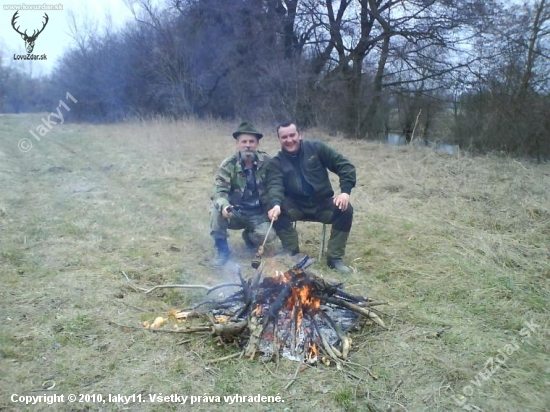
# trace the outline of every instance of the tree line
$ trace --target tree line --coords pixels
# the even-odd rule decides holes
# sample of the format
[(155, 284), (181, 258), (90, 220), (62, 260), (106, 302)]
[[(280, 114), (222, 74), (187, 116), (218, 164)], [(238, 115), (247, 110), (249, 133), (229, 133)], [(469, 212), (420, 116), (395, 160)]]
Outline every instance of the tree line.
[(243, 118), (267, 122), (291, 119), (304, 127), (317, 126), (358, 139), (378, 139), (391, 130), (398, 130), (411, 139), (443, 139), (475, 152), (497, 151), (542, 159), (550, 158), (550, 0), (529, 0), (514, 2), (502, 0), (167, 0), (161, 2), (139, 0), (128, 2), (135, 18), (118, 31), (107, 29), (100, 33), (73, 21), (74, 47), (66, 53), (46, 82), (26, 79), (24, 74), (7, 67), (0, 67), (0, 111), (49, 110), (48, 101), (68, 90), (79, 99), (79, 105), (70, 112), (74, 120), (115, 121), (135, 116), (146, 117), (159, 115), (172, 117), (193, 116), (228, 119)]

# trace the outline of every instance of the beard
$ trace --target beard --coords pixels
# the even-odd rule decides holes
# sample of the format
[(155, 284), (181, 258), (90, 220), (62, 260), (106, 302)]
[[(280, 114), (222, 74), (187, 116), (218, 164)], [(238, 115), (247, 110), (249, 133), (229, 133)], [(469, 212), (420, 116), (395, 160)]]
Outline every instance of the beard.
[(250, 150), (242, 149), (244, 150), (240, 150), (240, 153), (241, 159), (246, 160), (251, 160), (255, 158), (255, 152), (254, 150)]

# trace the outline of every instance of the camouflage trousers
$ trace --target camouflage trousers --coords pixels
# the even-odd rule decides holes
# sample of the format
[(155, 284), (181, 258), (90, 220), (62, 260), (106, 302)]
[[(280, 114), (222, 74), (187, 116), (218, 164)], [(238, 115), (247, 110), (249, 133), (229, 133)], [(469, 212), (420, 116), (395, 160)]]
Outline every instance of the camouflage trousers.
[[(266, 213), (255, 215), (245, 215), (234, 212), (232, 218), (228, 220), (224, 218), (213, 206), (210, 212), (211, 218), (211, 230), (210, 235), (215, 239), (226, 239), (228, 236), (228, 229), (235, 230), (244, 229), (246, 235), (256, 246), (260, 246), (264, 241), (270, 226), (270, 222)], [(266, 241), (266, 243), (272, 242), (276, 238), (276, 234), (274, 228), (272, 228)]]
[(327, 258), (342, 258), (345, 254), (346, 245), (352, 225), (353, 215), (353, 209), (350, 203), (346, 211), (341, 211), (334, 205), (332, 197), (318, 202), (311, 199), (309, 204), (301, 204), (290, 199), (286, 198), (281, 206), (281, 214), (274, 224), (275, 229), (285, 251), (294, 254), (299, 252), (299, 244), (297, 230), (293, 227), (292, 222), (303, 220), (312, 221), (316, 221), (321, 223), (332, 224), (330, 236), (327, 247)]

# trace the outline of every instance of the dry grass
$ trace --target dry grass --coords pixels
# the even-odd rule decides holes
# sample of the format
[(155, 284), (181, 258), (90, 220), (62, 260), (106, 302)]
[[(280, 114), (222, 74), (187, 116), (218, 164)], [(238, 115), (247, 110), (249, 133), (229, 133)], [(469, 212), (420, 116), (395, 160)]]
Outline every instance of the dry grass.
[[(501, 411), (546, 411), (550, 402), (550, 373), (548, 319), (550, 264), (550, 165), (535, 165), (502, 158), (441, 157), (428, 149), (412, 147), (399, 148), (329, 137), (318, 131), (305, 133), (325, 140), (350, 157), (358, 168), (358, 186), (352, 195), (356, 215), (346, 257), (355, 271), (347, 280), (316, 263), (314, 273), (346, 281), (346, 289), (392, 302), (385, 310), (389, 331), (371, 329), (355, 336), (352, 361), (369, 367), (380, 379), (353, 380), (333, 368), (319, 367), (306, 370), (288, 390), (283, 389), (295, 373), (295, 363), (267, 364), (237, 359), (209, 366), (206, 361), (232, 352), (209, 339), (196, 337), (180, 345), (185, 336), (125, 330), (109, 324), (108, 320), (131, 325), (186, 305), (200, 296), (200, 292), (159, 291), (147, 296), (132, 289), (122, 274), (123, 270), (136, 285), (147, 287), (172, 282), (215, 284), (232, 276), (231, 268), (222, 273), (212, 269), (208, 209), (213, 177), (219, 162), (233, 151), (231, 133), (235, 124), (157, 121), (111, 125), (58, 125), (27, 153), (19, 152), (17, 142), (40, 124), (40, 115), (0, 116), (0, 264), (3, 286), (0, 291), (2, 325), (0, 340), (0, 410), (26, 409), (9, 401), (12, 393), (23, 395), (86, 393), (106, 394), (255, 395), (281, 395), (285, 404), (193, 404), (196, 410), (381, 411), (424, 411), (459, 410), (456, 400), (467, 400), (470, 410)], [(181, 410), (179, 404), (74, 404), (56, 405), (58, 410)], [(492, 376), (480, 379), (488, 360), (514, 341), (518, 347)], [(299, 225), (304, 252), (316, 255), (319, 226), (312, 224)], [(245, 274), (250, 275), (250, 260), (237, 233), (229, 239)], [(278, 147), (272, 130), (268, 130), (261, 147), (274, 154)], [(540, 326), (526, 341), (519, 333), (529, 320)], [(44, 404), (26, 408), (30, 410), (47, 409)], [(43, 389), (54, 382), (54, 391)]]

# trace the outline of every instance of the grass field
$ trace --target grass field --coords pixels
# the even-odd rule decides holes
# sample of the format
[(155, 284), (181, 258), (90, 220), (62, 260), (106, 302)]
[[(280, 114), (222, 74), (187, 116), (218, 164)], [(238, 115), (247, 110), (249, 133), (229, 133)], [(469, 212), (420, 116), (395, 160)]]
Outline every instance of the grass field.
[[(331, 271), (318, 261), (311, 271), (329, 279), (344, 281), (346, 290), (391, 302), (382, 308), (389, 330), (371, 327), (353, 335), (352, 361), (369, 369), (377, 378), (358, 372), (360, 380), (322, 364), (306, 370), (285, 390), (296, 371), (296, 362), (265, 363), (239, 359), (209, 365), (206, 361), (236, 352), (237, 348), (223, 348), (212, 338), (120, 328), (110, 322), (139, 327), (141, 322), (186, 306), (202, 297), (202, 292), (164, 289), (147, 295), (137, 289), (170, 283), (197, 283), (211, 285), (233, 278), (231, 267), (223, 271), (211, 268), (212, 244), (209, 234), (209, 198), (217, 165), (235, 149), (230, 134), (238, 123), (150, 121), (110, 125), (58, 124), (37, 143), (27, 131), (39, 126), (41, 115), (0, 115), (0, 269), (3, 277), (0, 292), (0, 410), (48, 410), (46, 403), (30, 406), (12, 402), (12, 395), (77, 394), (139, 394), (148, 401), (149, 394), (201, 396), (248, 395), (280, 395), (285, 403), (202, 403), (190, 406), (173, 403), (67, 403), (54, 405), (56, 410), (151, 411), (160, 410), (365, 411), (441, 411), (465, 409), (491, 411), (550, 411), (550, 341), (549, 336), (550, 270), (550, 164), (537, 165), (498, 157), (442, 156), (420, 147), (395, 147), (331, 137), (318, 131), (306, 131), (305, 137), (323, 139), (349, 157), (357, 167), (358, 185), (351, 195), (355, 213), (346, 259), (355, 271), (348, 278)], [(303, 252), (316, 256), (320, 225), (299, 224)], [(230, 244), (245, 276), (252, 276), (251, 255), (245, 252), (239, 233), (231, 235)], [(261, 147), (274, 155), (278, 149), (274, 131), (266, 128)], [(23, 154), (18, 148), (20, 138), (31, 138), (35, 147)], [(268, 252), (278, 252), (279, 243)]]

